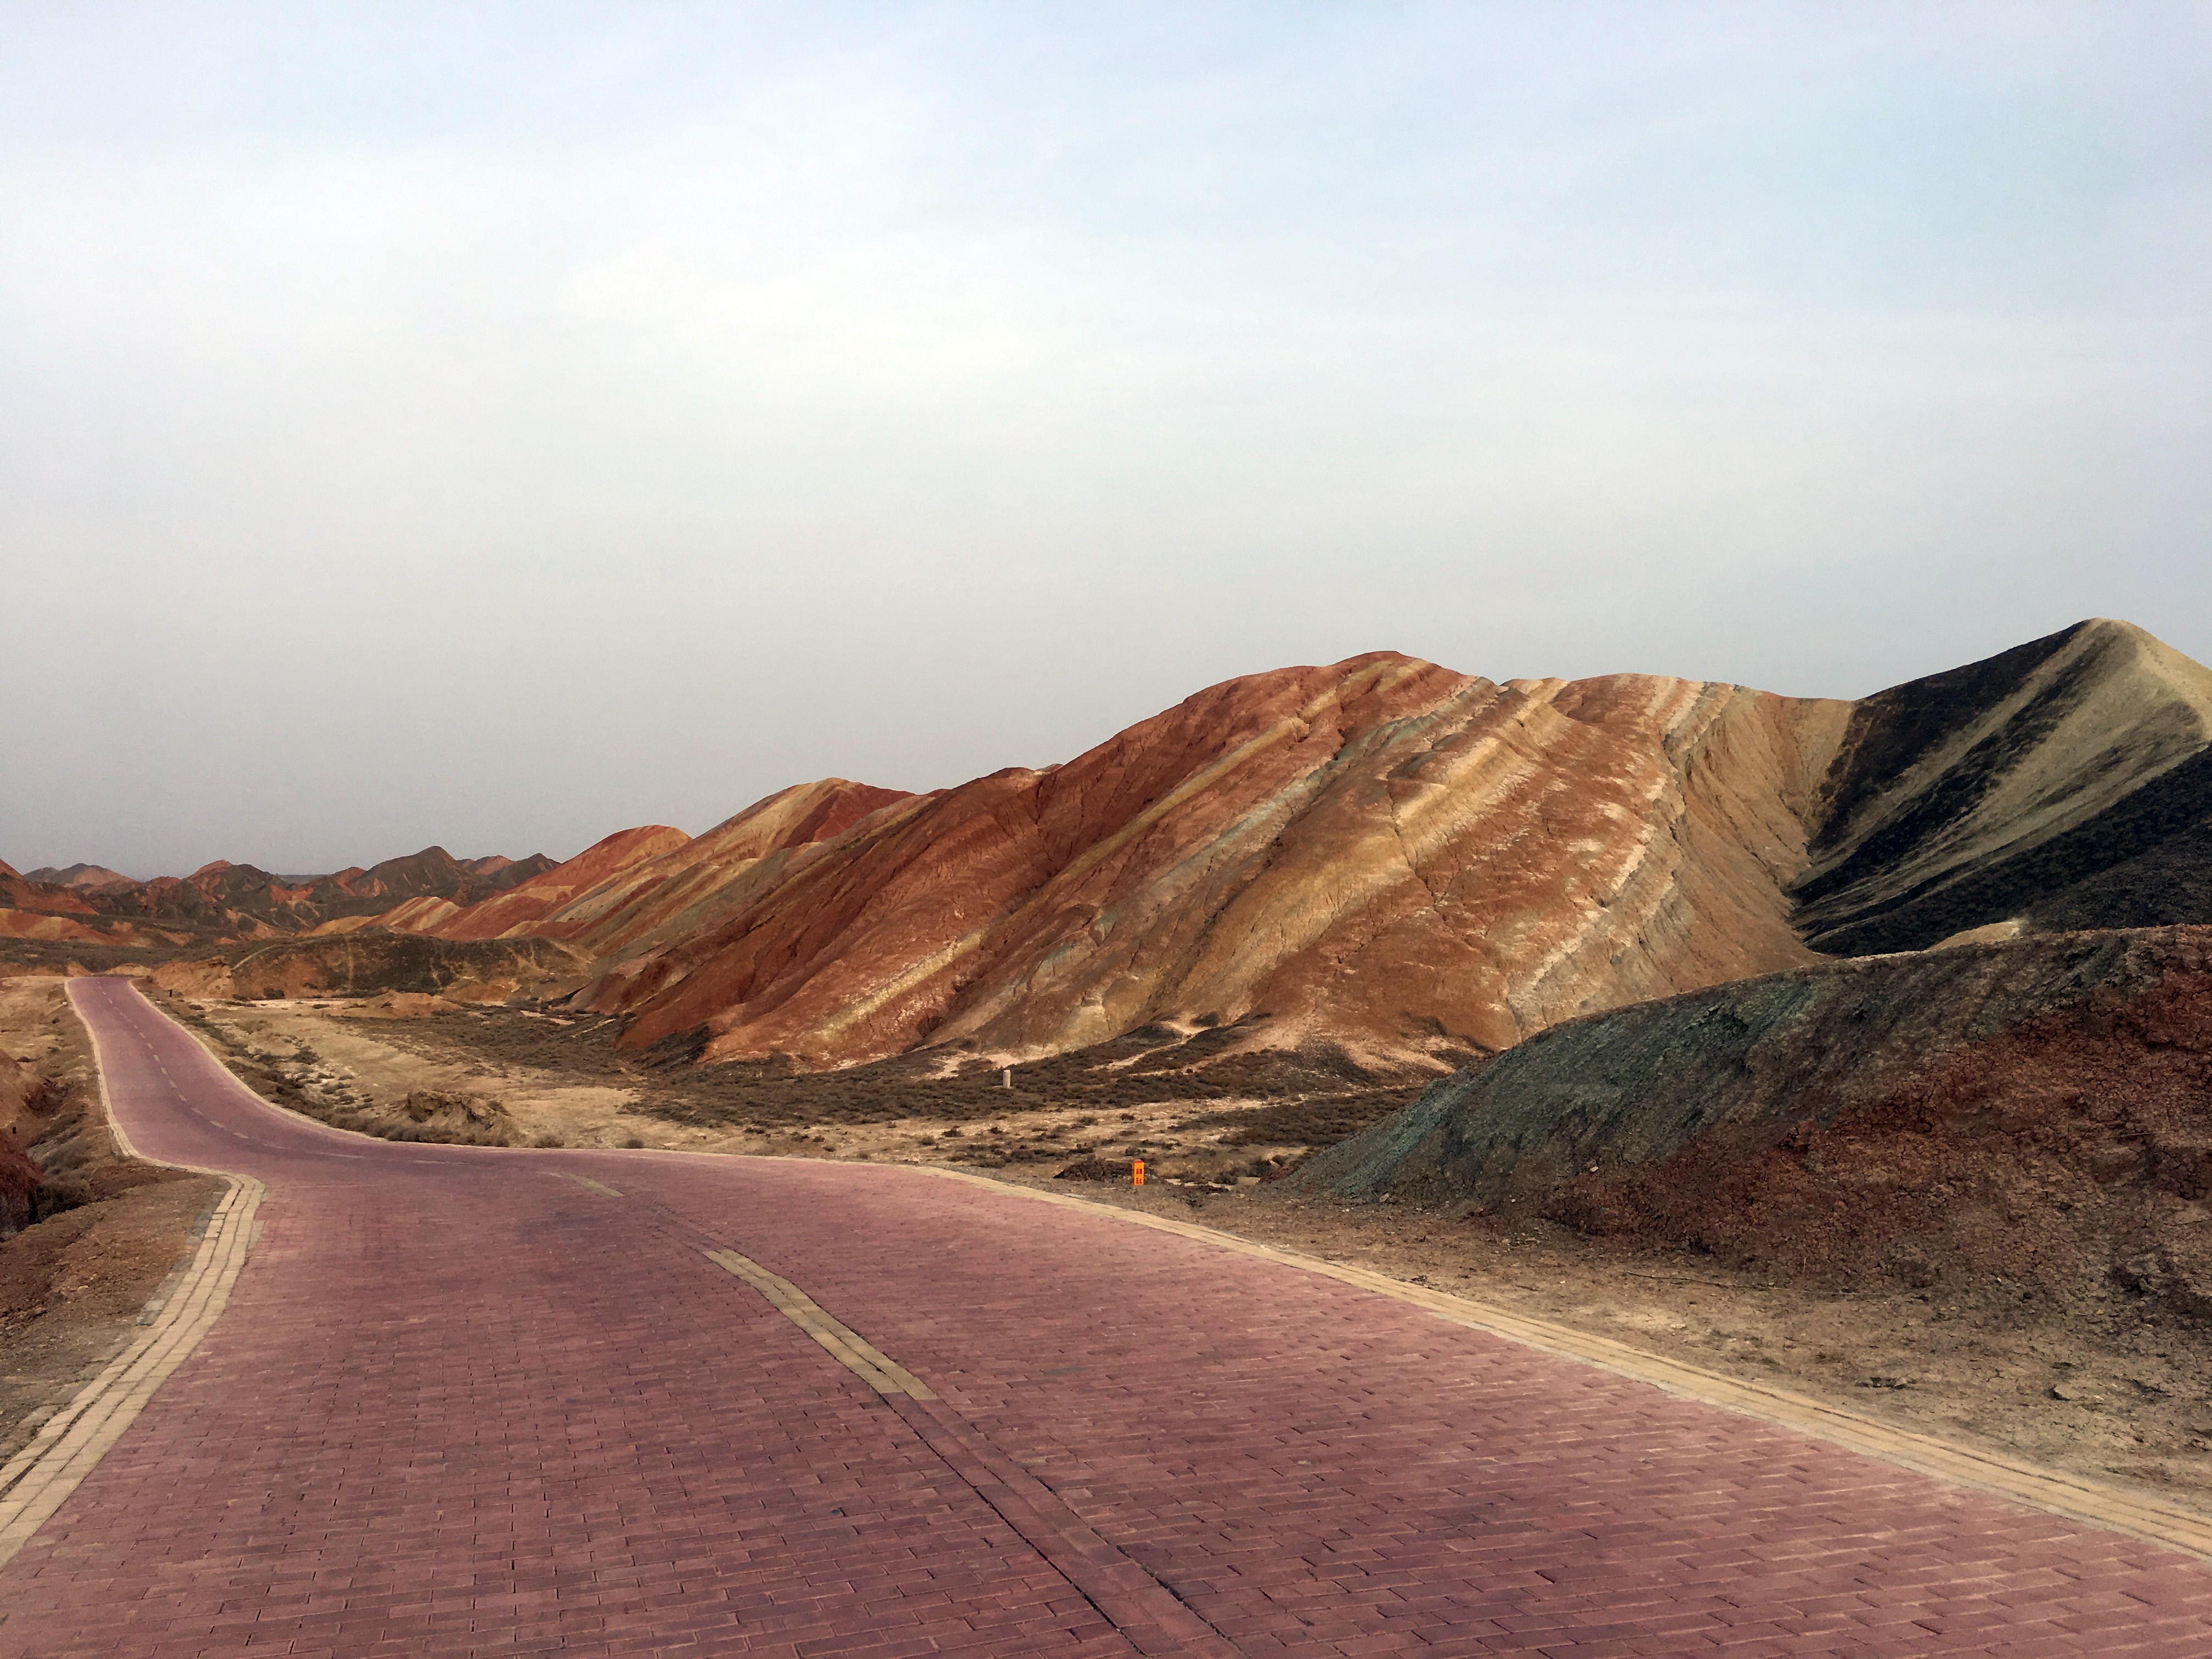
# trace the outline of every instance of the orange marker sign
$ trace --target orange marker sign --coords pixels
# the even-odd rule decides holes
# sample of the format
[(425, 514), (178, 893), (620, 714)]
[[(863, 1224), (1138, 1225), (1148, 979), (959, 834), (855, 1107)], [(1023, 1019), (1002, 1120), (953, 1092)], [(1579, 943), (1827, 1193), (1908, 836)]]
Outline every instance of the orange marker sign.
[(1133, 1187), (1141, 1187), (1145, 1182), (1145, 1166), (1141, 1160), (1133, 1161), (1132, 1170)]

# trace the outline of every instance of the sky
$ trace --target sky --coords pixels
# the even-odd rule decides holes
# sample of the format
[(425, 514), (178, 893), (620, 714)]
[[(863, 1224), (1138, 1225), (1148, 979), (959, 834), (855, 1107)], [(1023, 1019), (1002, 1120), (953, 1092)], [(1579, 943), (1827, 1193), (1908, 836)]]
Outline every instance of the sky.
[(1218, 680), (1389, 647), (1493, 678), (1643, 671), (1852, 696), (2106, 614), (2212, 658), (2212, 3), (1747, 3), (611, 4), (108, 5), (22, 0), (0, 49), (0, 859), (179, 873), (217, 857), (307, 872), (417, 850), (566, 855), (629, 823), (703, 829), (780, 787), (830, 774), (914, 789), (1066, 758)]

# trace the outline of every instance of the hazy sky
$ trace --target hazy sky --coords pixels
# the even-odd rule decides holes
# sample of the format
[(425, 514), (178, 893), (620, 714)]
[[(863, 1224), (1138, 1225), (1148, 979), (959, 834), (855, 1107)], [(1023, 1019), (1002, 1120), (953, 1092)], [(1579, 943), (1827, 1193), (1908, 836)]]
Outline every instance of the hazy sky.
[(0, 41), (0, 858), (179, 872), (219, 856), (301, 872), (442, 845), (557, 856), (638, 821), (700, 830), (775, 787), (830, 773), (916, 788), (1056, 759), (1227, 676), (1390, 647), (1492, 677), (1649, 670), (1847, 696), (1974, 658), (2091, 614), (2120, 615), (2212, 659), (2212, 5), (2005, 3), (896, 5), (44, 5), (26, 0)]

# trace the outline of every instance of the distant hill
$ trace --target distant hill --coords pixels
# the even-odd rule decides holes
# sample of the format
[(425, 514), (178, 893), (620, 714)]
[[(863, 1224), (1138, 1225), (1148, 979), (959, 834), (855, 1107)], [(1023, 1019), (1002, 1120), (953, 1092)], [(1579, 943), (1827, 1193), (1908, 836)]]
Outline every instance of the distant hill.
[[(554, 860), (540, 854), (518, 861), (500, 855), (460, 860), (436, 846), (414, 854), (314, 877), (283, 877), (250, 865), (216, 860), (186, 876), (94, 882), (79, 877), (53, 889), (73, 895), (90, 914), (198, 935), (258, 937), (306, 932), (337, 918), (373, 915), (409, 899), (440, 898), (460, 906), (471, 905), (554, 867)], [(71, 870), (88, 873), (98, 866), (75, 866)]]
[(130, 878), (104, 866), (83, 863), (77, 863), (61, 868), (47, 866), (24, 872), (29, 879), (52, 885), (71, 888), (89, 888), (116, 883), (127, 882)]

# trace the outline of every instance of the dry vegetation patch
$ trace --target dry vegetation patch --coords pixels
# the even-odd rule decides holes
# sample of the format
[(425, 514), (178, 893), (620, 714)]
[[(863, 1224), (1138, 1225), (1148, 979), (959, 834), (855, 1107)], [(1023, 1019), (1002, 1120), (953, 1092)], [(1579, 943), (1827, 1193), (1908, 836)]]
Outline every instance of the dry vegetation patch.
[[(1194, 1064), (1182, 1033), (1160, 1029), (1076, 1054), (1010, 1068), (969, 1055), (917, 1054), (837, 1072), (805, 1072), (776, 1061), (696, 1067), (667, 1054), (623, 1052), (614, 1048), (615, 1022), (508, 1008), (460, 1008), (428, 997), (221, 1002), (165, 994), (162, 1005), (209, 1040), (240, 1077), (267, 1098), (335, 1125), (398, 1139), (454, 1139), (493, 1145), (639, 1146), (949, 1164), (977, 1168), (1102, 1169), (1118, 1177), (1140, 1157), (1164, 1179), (1224, 1185), (1282, 1171), (1316, 1146), (1374, 1121), (1413, 1097), (1420, 1080), (1366, 1074), (1338, 1054), (1237, 1054), (1225, 1037), (1200, 1047)], [(474, 1103), (427, 1115), (409, 1099), (430, 1094)]]

